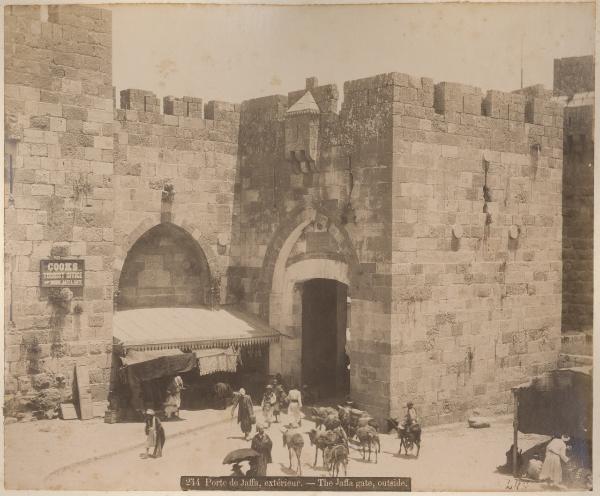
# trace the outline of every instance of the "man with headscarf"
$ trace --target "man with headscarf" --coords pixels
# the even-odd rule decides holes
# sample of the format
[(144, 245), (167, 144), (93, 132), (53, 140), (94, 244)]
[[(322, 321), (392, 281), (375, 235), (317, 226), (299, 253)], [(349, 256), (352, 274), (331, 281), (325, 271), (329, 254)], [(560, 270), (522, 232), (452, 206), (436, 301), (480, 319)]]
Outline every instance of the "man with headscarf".
[(264, 419), (267, 429), (273, 421), (273, 414), (275, 406), (277, 399), (273, 391), (273, 387), (271, 385), (267, 385), (263, 397), (261, 405), (263, 411)]
[(183, 388), (183, 382), (182, 378), (178, 375), (173, 378), (170, 383), (167, 389), (167, 395), (163, 406), (167, 420), (173, 416), (179, 416), (179, 410), (181, 403), (181, 392)]
[(255, 459), (254, 466), (253, 475), (258, 476), (267, 476), (267, 464), (272, 463), (271, 451), (272, 449), (272, 442), (268, 434), (266, 434), (264, 425), (257, 425), (257, 434), (252, 438), (251, 448), (261, 455)]
[(145, 429), (146, 439), (146, 457), (149, 457), (149, 451), (152, 447), (154, 449), (152, 457), (159, 458), (162, 456), (162, 451), (165, 441), (165, 432), (160, 421), (156, 416), (154, 410), (150, 409), (146, 409)]
[(248, 436), (252, 430), (252, 426), (255, 422), (255, 418), (253, 406), (250, 396), (246, 394), (245, 389), (241, 388), (238, 393), (234, 393), (233, 407), (230, 415), (233, 417), (236, 407), (238, 407), (238, 422), (244, 435), (244, 439), (248, 441)]

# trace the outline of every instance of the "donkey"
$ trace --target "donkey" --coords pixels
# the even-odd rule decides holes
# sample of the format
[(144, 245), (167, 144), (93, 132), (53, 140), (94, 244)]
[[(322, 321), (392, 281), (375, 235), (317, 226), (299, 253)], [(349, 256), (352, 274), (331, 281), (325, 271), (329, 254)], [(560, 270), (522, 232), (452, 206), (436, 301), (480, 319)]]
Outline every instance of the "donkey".
[(283, 436), (283, 446), (288, 448), (289, 460), (289, 468), (292, 469), (292, 451), (295, 453), (297, 461), (297, 471), (296, 471), (299, 476), (302, 476), (301, 463), (301, 455), (304, 445), (304, 440), (302, 436), (299, 432), (295, 432), (294, 429), (282, 430)]
[(379, 462), (378, 461), (378, 454), (380, 451), (380, 442), (378, 434), (375, 428), (369, 425), (365, 425), (357, 429), (356, 434), (362, 449), (362, 455), (363, 461), (366, 457), (366, 449), (368, 445), (369, 454), (368, 461), (371, 462), (371, 455), (372, 447), (375, 454), (375, 463)]
[(400, 444), (398, 454), (400, 454), (403, 446), (405, 450), (405, 455), (408, 455), (408, 450), (412, 450), (415, 444), (417, 448), (416, 458), (419, 456), (421, 440), (421, 428), (418, 424), (411, 428), (401, 428), (398, 419), (392, 418), (387, 420), (389, 430), (396, 430), (400, 440)]
[(340, 465), (343, 465), (344, 471), (344, 476), (347, 476), (347, 470), (349, 450), (346, 446), (342, 444), (338, 444), (331, 447), (327, 449), (327, 460), (329, 467), (330, 473), (332, 477), (338, 477)]
[(311, 444), (315, 446), (315, 455), (314, 468), (317, 464), (318, 454), (319, 450), (321, 450), (323, 462), (324, 466), (326, 466), (325, 457), (325, 451), (331, 444), (330, 438), (327, 431), (318, 431), (315, 429), (311, 429), (308, 433)]

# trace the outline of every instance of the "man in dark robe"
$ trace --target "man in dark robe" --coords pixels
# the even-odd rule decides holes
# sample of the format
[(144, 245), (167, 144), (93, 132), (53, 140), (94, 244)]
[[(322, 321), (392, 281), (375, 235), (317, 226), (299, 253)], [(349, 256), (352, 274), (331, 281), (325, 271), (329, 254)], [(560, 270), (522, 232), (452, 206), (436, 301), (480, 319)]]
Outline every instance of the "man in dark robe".
[(281, 374), (279, 373), (278, 372), (275, 376), (274, 381), (275, 381), (282, 387), (284, 391), (287, 391), (288, 390), (288, 386), (283, 379)]
[(271, 450), (272, 452), (272, 442), (269, 436), (266, 434), (262, 425), (257, 425), (257, 433), (252, 440), (251, 448), (261, 455), (255, 459), (253, 475), (260, 476), (267, 476), (267, 464), (272, 463)]
[(277, 379), (273, 379), (273, 387), (274, 393), (276, 397), (276, 402), (274, 406), (273, 413), (275, 417), (275, 422), (279, 422), (279, 416), (282, 410), (284, 410), (286, 405), (286, 394), (282, 384), (279, 383)]
[(248, 436), (252, 429), (252, 426), (255, 422), (255, 416), (252, 401), (249, 395), (246, 395), (245, 391), (242, 387), (238, 393), (234, 394), (234, 398), (233, 407), (231, 413), (232, 417), (233, 417), (236, 407), (238, 407), (238, 422), (246, 440), (248, 439)]
[(152, 409), (148, 409), (146, 412), (145, 433), (147, 438), (146, 445), (146, 456), (148, 456), (150, 448), (153, 448), (153, 458), (160, 458), (162, 455), (162, 450), (165, 443), (165, 431), (160, 421)]

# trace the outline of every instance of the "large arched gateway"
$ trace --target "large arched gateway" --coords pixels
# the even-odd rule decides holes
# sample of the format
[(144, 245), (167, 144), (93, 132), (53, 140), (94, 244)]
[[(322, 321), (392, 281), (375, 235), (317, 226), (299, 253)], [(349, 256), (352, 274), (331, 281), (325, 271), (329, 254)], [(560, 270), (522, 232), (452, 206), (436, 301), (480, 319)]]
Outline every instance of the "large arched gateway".
[(324, 396), (339, 397), (347, 395), (350, 391), (350, 377), (349, 368), (352, 352), (350, 337), (350, 309), (353, 263), (351, 246), (341, 229), (325, 214), (310, 210), (300, 214), (300, 222), (290, 229), (286, 239), (281, 244), (273, 267), (269, 306), (269, 324), (282, 333), (280, 348), (272, 347), (271, 358), (271, 372), (279, 371), (293, 383), (310, 386)]

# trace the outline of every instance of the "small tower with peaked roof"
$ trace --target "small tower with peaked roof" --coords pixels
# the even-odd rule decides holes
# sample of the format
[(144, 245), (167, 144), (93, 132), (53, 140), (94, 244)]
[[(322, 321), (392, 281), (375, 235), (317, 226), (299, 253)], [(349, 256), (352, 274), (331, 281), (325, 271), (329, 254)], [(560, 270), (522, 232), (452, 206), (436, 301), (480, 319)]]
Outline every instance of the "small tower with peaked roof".
[(306, 83), (306, 89), (303, 95), (287, 109), (285, 116), (285, 147), (286, 159), (290, 162), (297, 173), (306, 173), (318, 171), (318, 146), (321, 111), (311, 91), (316, 85), (316, 78), (307, 78)]

